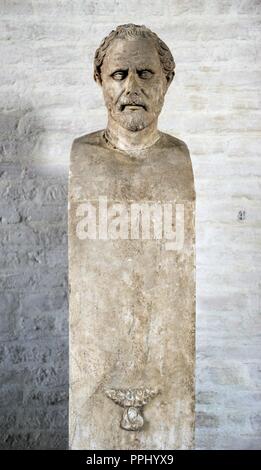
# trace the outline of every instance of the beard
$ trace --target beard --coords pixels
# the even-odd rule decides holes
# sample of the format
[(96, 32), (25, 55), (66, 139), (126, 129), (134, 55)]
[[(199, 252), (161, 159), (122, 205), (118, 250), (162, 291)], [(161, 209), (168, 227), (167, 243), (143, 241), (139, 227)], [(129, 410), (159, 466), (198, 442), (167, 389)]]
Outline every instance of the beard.
[(112, 118), (122, 127), (129, 131), (134, 132), (140, 131), (144, 129), (150, 125), (155, 119), (156, 113), (152, 115), (143, 109), (135, 111), (125, 111), (121, 112), (111, 113)]
[[(109, 114), (113, 120), (123, 128), (129, 131), (134, 132), (141, 131), (152, 124), (158, 118), (164, 102), (164, 95), (163, 90), (156, 99), (149, 103), (142, 97), (136, 93), (131, 94), (127, 96), (123, 96), (115, 102), (111, 98), (110, 96), (105, 94), (105, 103)], [(134, 110), (127, 107), (130, 106), (139, 106), (139, 109)]]

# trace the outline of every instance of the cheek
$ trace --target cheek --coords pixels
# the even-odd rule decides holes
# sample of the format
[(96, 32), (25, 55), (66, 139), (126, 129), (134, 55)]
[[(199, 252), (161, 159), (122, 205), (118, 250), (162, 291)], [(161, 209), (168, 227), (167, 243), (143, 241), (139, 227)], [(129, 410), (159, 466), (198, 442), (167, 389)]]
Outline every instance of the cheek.
[(106, 105), (107, 104), (111, 102), (111, 92), (110, 87), (106, 86), (103, 85), (103, 94)]
[(165, 91), (163, 87), (159, 84), (158, 89), (156, 86), (153, 90), (151, 94), (151, 101), (154, 106), (157, 110), (162, 107), (164, 101)]
[(150, 90), (149, 88), (148, 93), (151, 99), (154, 103), (161, 103), (164, 98), (166, 90), (165, 84), (160, 78), (152, 83), (151, 82)]
[(157, 90), (159, 95), (164, 95), (166, 90), (166, 86), (165, 79), (160, 79), (157, 84)]
[(121, 93), (121, 88), (116, 82), (112, 82), (112, 83), (104, 85), (103, 86), (103, 93), (106, 105), (107, 104), (112, 104), (116, 102), (118, 98)]

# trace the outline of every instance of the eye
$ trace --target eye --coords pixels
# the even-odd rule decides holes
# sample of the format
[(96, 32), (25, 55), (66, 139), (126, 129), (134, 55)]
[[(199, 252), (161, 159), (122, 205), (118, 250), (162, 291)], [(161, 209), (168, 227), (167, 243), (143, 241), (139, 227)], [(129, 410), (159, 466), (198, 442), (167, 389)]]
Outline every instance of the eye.
[(145, 70), (139, 70), (138, 73), (139, 77), (143, 79), (148, 79), (152, 77), (153, 73), (151, 70), (143, 69)]
[(123, 70), (119, 70), (115, 72), (110, 76), (115, 80), (123, 80), (127, 75), (127, 71)]

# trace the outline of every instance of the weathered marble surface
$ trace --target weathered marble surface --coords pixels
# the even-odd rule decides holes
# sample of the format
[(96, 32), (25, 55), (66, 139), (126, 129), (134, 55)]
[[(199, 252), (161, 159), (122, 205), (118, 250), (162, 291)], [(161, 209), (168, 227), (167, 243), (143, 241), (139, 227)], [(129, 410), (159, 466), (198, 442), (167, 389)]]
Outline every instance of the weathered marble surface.
[[(190, 158), (185, 144), (172, 136), (160, 133), (160, 139), (151, 147), (140, 152), (138, 157), (108, 147), (100, 131), (75, 140), (71, 152), (69, 226), (70, 338), (70, 448), (75, 449), (182, 449), (193, 447), (194, 431), (194, 358), (195, 298), (194, 249), (195, 239), (194, 219), (195, 199), (193, 176)], [(165, 240), (123, 240), (79, 239), (76, 233), (77, 224), (82, 217), (75, 215), (79, 205), (88, 201), (97, 202), (100, 196), (106, 196), (109, 203), (154, 202), (184, 204), (185, 223), (184, 245), (181, 250), (166, 250)], [(160, 393), (144, 407), (143, 414), (146, 423), (140, 431), (128, 431), (121, 428), (120, 423), (123, 409), (107, 397), (105, 391), (112, 388), (134, 388), (151, 387), (160, 388)]]

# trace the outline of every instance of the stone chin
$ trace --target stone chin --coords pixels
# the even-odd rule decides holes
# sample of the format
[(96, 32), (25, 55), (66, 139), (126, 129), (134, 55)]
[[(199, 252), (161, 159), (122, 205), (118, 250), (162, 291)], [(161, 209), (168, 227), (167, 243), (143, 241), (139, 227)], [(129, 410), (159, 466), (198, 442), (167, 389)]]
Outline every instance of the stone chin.
[(146, 111), (132, 111), (128, 112), (111, 113), (112, 119), (122, 127), (127, 130), (133, 132), (137, 132), (142, 130), (149, 126), (159, 117), (155, 114), (149, 114), (145, 115)]

